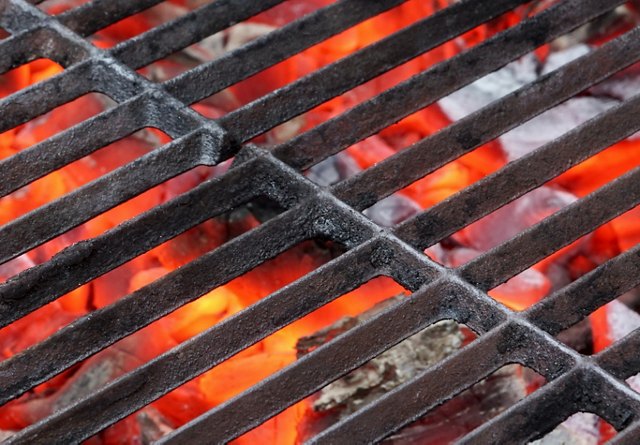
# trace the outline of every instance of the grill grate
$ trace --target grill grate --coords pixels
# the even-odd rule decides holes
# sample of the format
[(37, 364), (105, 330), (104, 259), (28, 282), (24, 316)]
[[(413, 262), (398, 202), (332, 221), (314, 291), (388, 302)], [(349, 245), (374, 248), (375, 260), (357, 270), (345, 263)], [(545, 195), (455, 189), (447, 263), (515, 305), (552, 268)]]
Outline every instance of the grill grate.
[(191, 110), (188, 106), (396, 5), (404, 0), (341, 0), (159, 86), (133, 71), (282, 2), (278, 0), (219, 0), (108, 50), (99, 50), (83, 38), (118, 20), (157, 4), (161, 0), (96, 0), (52, 18), (23, 0), (0, 0), (0, 25), (13, 35), (0, 42), (1, 72), (44, 56), (67, 67), (62, 74), (1, 100), (1, 133), (89, 92), (102, 92), (118, 102), (118, 106), (1, 162), (0, 197), (146, 126), (154, 126), (176, 140), (0, 228), (0, 263), (8, 261), (164, 181), (199, 165), (214, 165), (238, 154), (238, 164), (222, 177), (210, 181), (95, 238), (77, 244), (0, 286), (0, 328), (204, 221), (264, 195), (285, 207), (286, 212), (113, 304), (84, 317), (22, 353), (0, 363), (0, 402), (6, 403), (84, 359), (306, 239), (321, 237), (343, 243), (351, 250), (312, 273), (117, 380), (86, 399), (14, 435), (6, 443), (73, 443), (87, 438), (290, 323), (379, 275), (389, 276), (414, 293), (410, 297), (310, 353), (283, 370), (162, 439), (162, 443), (221, 443), (239, 436), (424, 327), (443, 319), (455, 319), (482, 334), (473, 344), (313, 438), (312, 443), (366, 443), (381, 439), (510, 362), (520, 363), (541, 373), (550, 383), (465, 437), (464, 443), (512, 443), (537, 438), (577, 411), (595, 412), (622, 432), (615, 441), (635, 444), (640, 436), (640, 396), (620, 381), (640, 372), (640, 335), (638, 331), (594, 358), (583, 357), (552, 337), (640, 282), (639, 247), (622, 254), (522, 313), (511, 312), (485, 293), (640, 202), (640, 170), (636, 169), (456, 270), (445, 269), (427, 258), (421, 251), (639, 130), (640, 97), (632, 98), (395, 228), (384, 231), (359, 212), (453, 160), (577, 94), (640, 59), (640, 29), (633, 30), (328, 190), (314, 185), (298, 173), (623, 3), (619, 0), (566, 0), (268, 152), (244, 143), (262, 133), (526, 2), (522, 0), (465, 0), (212, 122)]

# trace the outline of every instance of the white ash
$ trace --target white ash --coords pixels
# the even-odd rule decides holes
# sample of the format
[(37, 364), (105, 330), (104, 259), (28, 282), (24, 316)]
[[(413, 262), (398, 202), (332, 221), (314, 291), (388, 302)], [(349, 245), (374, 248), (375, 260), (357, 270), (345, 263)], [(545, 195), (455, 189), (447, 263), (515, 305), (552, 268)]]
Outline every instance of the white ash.
[(564, 50), (551, 53), (545, 62), (540, 74), (545, 75), (589, 53), (592, 49), (587, 45), (583, 44), (579, 44), (572, 47), (564, 49)]
[(618, 341), (636, 329), (640, 328), (640, 315), (623, 304), (618, 301), (614, 300), (607, 305), (607, 313), (608, 325), (612, 341)]
[(149, 406), (142, 410), (135, 416), (140, 427), (140, 439), (142, 445), (149, 445), (156, 442), (164, 436), (172, 432), (174, 429), (168, 420), (156, 409), (151, 406)]
[(421, 211), (421, 207), (411, 199), (401, 194), (396, 193), (378, 202), (368, 209), (364, 211), (364, 214), (377, 224), (384, 227), (393, 227), (410, 218)]
[[(552, 54), (544, 64), (540, 64), (535, 55), (530, 54), (479, 80), (439, 101), (441, 108), (450, 119), (456, 121), (534, 81), (542, 75), (553, 71), (587, 53), (590, 48), (585, 45), (579, 45)], [(618, 99), (610, 97), (579, 96), (575, 97), (540, 115), (503, 135), (499, 140), (509, 160), (516, 159), (555, 139), (618, 104)], [(640, 92), (640, 83), (632, 84), (628, 82), (612, 88), (627, 97)]]
[(301, 132), (306, 122), (306, 118), (304, 114), (296, 117), (274, 128), (266, 134), (267, 143), (274, 145), (286, 142), (288, 141)]
[(369, 401), (409, 380), (421, 371), (442, 360), (460, 348), (463, 341), (463, 336), (455, 322), (451, 321), (442, 321), (431, 326), (400, 343), (351, 373), (329, 385), (322, 390), (312, 406), (318, 411), (323, 411), (340, 406), (346, 406), (346, 412), (352, 412)]
[[(392, 227), (412, 217), (421, 211), (421, 207), (414, 201), (408, 197), (399, 193), (396, 193), (381, 200), (363, 212), (368, 217), (374, 222), (383, 227)], [(325, 187), (331, 186), (358, 174), (362, 170), (354, 159), (347, 152), (341, 152), (324, 160), (310, 168), (306, 174), (309, 179), (319, 185)]]
[[(615, 300), (607, 304), (607, 319), (610, 337), (612, 342), (616, 342), (640, 327), (640, 315), (636, 312), (617, 300)], [(640, 373), (627, 379), (627, 383), (636, 391), (640, 391)]]
[(549, 187), (543, 186), (528, 193), (469, 226), (465, 231), (465, 235), (468, 239), (471, 247), (481, 251), (486, 251), (512, 238), (524, 230), (548, 216), (575, 202), (577, 199), (574, 195), (567, 192)]
[(552, 431), (541, 439), (531, 442), (530, 445), (597, 445), (600, 439), (599, 428), (599, 419), (597, 415), (590, 413), (579, 412), (571, 416)]
[[(453, 321), (445, 320), (434, 324), (408, 338), (340, 379), (328, 385), (319, 392), (313, 406), (316, 411), (324, 411), (336, 408), (341, 409), (341, 415), (348, 414), (413, 377), (425, 369), (439, 362), (459, 349), (463, 345), (464, 337), (458, 324)], [(326, 328), (310, 336), (301, 338), (296, 346), (300, 357), (338, 335), (354, 327), (388, 307), (407, 297), (398, 295), (375, 306), (357, 317), (346, 317)]]
[(519, 158), (574, 129), (578, 126), (616, 105), (618, 101), (606, 98), (578, 97), (563, 103), (504, 135), (500, 140), (509, 160)]
[[(617, 76), (606, 82), (603, 82), (591, 88), (590, 92), (595, 95), (604, 95), (622, 101), (627, 100), (632, 98), (640, 93), (640, 76), (634, 75), (629, 75), (620, 77)], [(637, 138), (638, 134), (633, 136)]]
[[(240, 23), (210, 36), (168, 57), (172, 61), (183, 67), (183, 69), (170, 68), (163, 64), (153, 64), (148, 67), (147, 77), (156, 82), (164, 82), (176, 76), (181, 71), (191, 69), (199, 65), (215, 60), (228, 53), (254, 40), (267, 34), (277, 28), (269, 25), (247, 22), (249, 23)], [(182, 15), (179, 8), (173, 10), (176, 16)], [(234, 102), (234, 106), (240, 105)]]
[(480, 79), (442, 99), (438, 102), (441, 108), (450, 119), (457, 121), (502, 97), (537, 79), (539, 66), (537, 59), (534, 55), (529, 54), (507, 65), (503, 68)]
[(201, 63), (213, 60), (250, 42), (271, 32), (277, 28), (265, 24), (248, 22), (250, 23), (240, 23), (206, 38), (199, 42), (185, 49), (183, 52), (192, 57), (197, 61)]
[[(508, 298), (512, 301), (519, 301), (524, 297), (529, 297), (533, 295), (541, 296), (546, 292), (548, 280), (544, 274), (533, 268), (529, 268), (520, 273), (494, 289), (495, 293), (502, 296), (502, 298)], [(441, 263), (446, 266), (454, 268), (459, 267), (480, 256), (482, 252), (471, 248), (463, 247), (456, 247), (443, 253)]]
[(15, 431), (7, 430), (0, 430), (0, 442), (3, 442), (11, 437), (17, 433)]
[(311, 167), (306, 173), (308, 179), (321, 186), (326, 187), (336, 184), (357, 174), (362, 170), (354, 159), (347, 152), (341, 152), (326, 159)]
[(0, 283), (5, 279), (9, 279), (17, 275), (25, 270), (35, 266), (34, 262), (25, 254), (20, 256), (13, 259), (1, 265), (0, 266)]

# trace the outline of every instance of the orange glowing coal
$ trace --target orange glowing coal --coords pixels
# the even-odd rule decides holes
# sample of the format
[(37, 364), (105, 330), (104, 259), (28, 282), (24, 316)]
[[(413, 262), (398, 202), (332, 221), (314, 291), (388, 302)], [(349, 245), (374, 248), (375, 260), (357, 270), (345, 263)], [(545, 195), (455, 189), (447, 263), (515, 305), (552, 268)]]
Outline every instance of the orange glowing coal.
[[(62, 399), (77, 391), (78, 380), (89, 371), (97, 372), (105, 361), (112, 364), (103, 384), (188, 339), (331, 260), (332, 250), (308, 241), (206, 295), (10, 403), (0, 408), (0, 430), (16, 431), (47, 416)], [(147, 284), (259, 224), (248, 212), (208, 221), (65, 296), (0, 331), (0, 355), (4, 360), (35, 344), (79, 316), (106, 305)], [(348, 315), (354, 315), (405, 290), (391, 280), (380, 277), (262, 341), (145, 408), (150, 415), (160, 416), (174, 429), (294, 361), (296, 341)], [(411, 0), (389, 12), (361, 24), (194, 106), (203, 116), (216, 117), (357, 50), (447, 5), (449, 0)], [(493, 297), (516, 310), (524, 309), (551, 292), (558, 263), (575, 278), (640, 241), (640, 211), (636, 210), (622, 216), (491, 292)], [(7, 223), (170, 141), (166, 135), (155, 129), (145, 129), (53, 173), (0, 200), (0, 224)], [(344, 95), (323, 104), (302, 117), (259, 138), (258, 143), (276, 143), (301, 132), (521, 21), (530, 11), (523, 7), (476, 29)], [(222, 172), (224, 168), (199, 168), (167, 182), (0, 267), (0, 276), (4, 280), (25, 269), (45, 261), (64, 248), (80, 240), (94, 237)], [(509, 160), (499, 141), (494, 141), (447, 165), (398, 193), (424, 210), (500, 168)], [(436, 104), (345, 150), (357, 169), (366, 168), (450, 124), (453, 120)], [(546, 185), (546, 193), (580, 197), (640, 164), (640, 141), (624, 141), (572, 169)], [(102, 95), (87, 95), (0, 136), (0, 159), (4, 159), (105, 110), (110, 101)], [(428, 249), (427, 254), (451, 267), (461, 264), (501, 241), (488, 232), (497, 221), (481, 220), (451, 237), (449, 242)], [(145, 31), (203, 2), (175, 0), (117, 23), (91, 37), (96, 46), (106, 48)], [(237, 440), (239, 444), (296, 443), (299, 423), (308, 405), (303, 401)], [(12, 70), (0, 78), (0, 98), (60, 73), (63, 68), (48, 60), (37, 60)], [(248, 23), (258, 25), (246, 40), (314, 9), (329, 4), (330, 0), (293, 0), (251, 19)], [(210, 49), (192, 47), (190, 54), (168, 58), (140, 71), (143, 75), (160, 80), (185, 70)], [(135, 414), (88, 441), (95, 444), (138, 443), (141, 429)], [(513, 223), (517, 213), (512, 206), (502, 214), (503, 222), (523, 230), (559, 208), (557, 195), (530, 206), (526, 217)], [(596, 350), (600, 350), (610, 343), (605, 307), (593, 316)], [(83, 1), (55, 1), (47, 12), (56, 14)], [(550, 47), (543, 47), (534, 54), (541, 62), (548, 57)]]

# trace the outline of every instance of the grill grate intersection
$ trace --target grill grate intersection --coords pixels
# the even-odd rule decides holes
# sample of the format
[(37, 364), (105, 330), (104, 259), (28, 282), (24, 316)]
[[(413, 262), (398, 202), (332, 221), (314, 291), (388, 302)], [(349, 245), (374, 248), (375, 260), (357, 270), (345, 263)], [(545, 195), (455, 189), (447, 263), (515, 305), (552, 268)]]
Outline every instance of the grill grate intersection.
[(523, 313), (512, 312), (494, 301), (486, 292), (640, 202), (640, 170), (636, 169), (457, 270), (446, 269), (426, 258), (422, 250), (640, 129), (636, 119), (640, 98), (634, 97), (395, 228), (384, 231), (358, 212), (454, 159), (569, 98), (640, 59), (640, 28), (632, 31), (327, 191), (309, 182), (299, 172), (559, 36), (618, 6), (623, 1), (567, 0), (268, 152), (244, 143), (275, 126), (525, 2), (521, 0), (464, 1), (212, 122), (190, 110), (189, 105), (362, 21), (400, 4), (402, 0), (341, 0), (229, 54), (158, 86), (132, 71), (281, 2), (220, 0), (103, 52), (82, 38), (120, 19), (159, 3), (96, 0), (53, 18), (23, 0), (0, 0), (0, 25), (13, 35), (0, 42), (0, 69), (4, 71), (39, 57), (49, 57), (68, 68), (60, 75), (0, 100), (2, 132), (93, 90), (115, 99), (120, 105), (0, 163), (2, 197), (48, 173), (146, 126), (156, 126), (176, 139), (172, 143), (0, 228), (0, 262), (6, 262), (136, 195), (198, 165), (214, 165), (237, 154), (238, 164), (222, 177), (209, 182), (98, 237), (77, 244), (0, 286), (0, 320), (3, 327), (62, 295), (196, 225), (264, 194), (287, 209), (283, 214), (117, 302), (78, 320), (39, 344), (0, 364), (0, 401), (7, 402), (93, 354), (306, 239), (319, 236), (343, 243), (351, 249), (343, 256), (121, 378), (82, 401), (12, 436), (6, 443), (73, 443), (87, 438), (286, 325), (378, 275), (388, 275), (414, 293), (408, 298), (162, 439), (161, 443), (216, 443), (231, 440), (423, 328), (442, 319), (455, 319), (482, 334), (476, 342), (315, 437), (313, 443), (366, 443), (379, 440), (508, 363), (523, 363), (548, 379), (547, 385), (467, 436), (466, 443), (525, 441), (547, 432), (575, 411), (595, 412), (623, 432), (615, 439), (621, 443), (637, 438), (640, 396), (620, 381), (638, 372), (638, 332), (593, 358), (583, 357), (552, 337), (627, 290), (640, 284), (637, 247), (615, 258)]

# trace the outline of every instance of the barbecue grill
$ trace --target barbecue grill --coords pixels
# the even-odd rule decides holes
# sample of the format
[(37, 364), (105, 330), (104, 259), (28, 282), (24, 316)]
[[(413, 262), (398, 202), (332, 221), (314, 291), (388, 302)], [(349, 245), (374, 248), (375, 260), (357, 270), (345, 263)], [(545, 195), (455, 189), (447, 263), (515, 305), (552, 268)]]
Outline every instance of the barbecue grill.
[(400, 0), (341, 0), (164, 83), (155, 84), (134, 71), (284, 1), (218, 0), (108, 50), (98, 49), (84, 38), (112, 23), (157, 4), (162, 0), (94, 0), (57, 16), (49, 16), (25, 0), (0, 0), (0, 25), (12, 35), (0, 42), (0, 68), (2, 72), (44, 56), (66, 67), (63, 73), (1, 100), (2, 133), (89, 92), (101, 92), (116, 100), (118, 106), (0, 162), (2, 197), (141, 128), (156, 127), (172, 137), (174, 141), (0, 228), (0, 262), (8, 261), (159, 184), (199, 165), (215, 165), (235, 156), (234, 166), (224, 174), (95, 238), (72, 245), (48, 261), (0, 285), (0, 326), (5, 326), (204, 221), (264, 196), (285, 210), (263, 224), (118, 301), (81, 318), (22, 353), (0, 363), (0, 402), (6, 402), (306, 239), (323, 238), (345, 245), (349, 251), (317, 270), (122, 377), (84, 399), (15, 434), (6, 443), (75, 443), (86, 439), (285, 326), (377, 276), (389, 276), (413, 294), (162, 439), (160, 443), (221, 443), (234, 439), (436, 321), (452, 318), (479, 333), (477, 341), (312, 438), (311, 443), (368, 443), (381, 440), (507, 364), (520, 363), (546, 377), (548, 384), (464, 437), (463, 443), (519, 443), (541, 437), (575, 412), (595, 412), (620, 432), (613, 443), (637, 443), (640, 439), (640, 396), (623, 382), (640, 371), (640, 335), (637, 331), (598, 355), (582, 356), (554, 337), (640, 282), (639, 248), (625, 252), (523, 312), (510, 311), (485, 293), (640, 203), (640, 170), (633, 170), (458, 269), (445, 268), (424, 255), (423, 250), (640, 130), (640, 97), (630, 99), (394, 228), (382, 229), (361, 212), (395, 192), (640, 60), (640, 29), (633, 30), (337, 185), (325, 188), (312, 183), (300, 172), (624, 3), (620, 0), (565, 0), (474, 47), (269, 150), (250, 144), (251, 139), (521, 4), (524, 0), (463, 0), (392, 35), (215, 120), (206, 119), (189, 106), (404, 1)]

